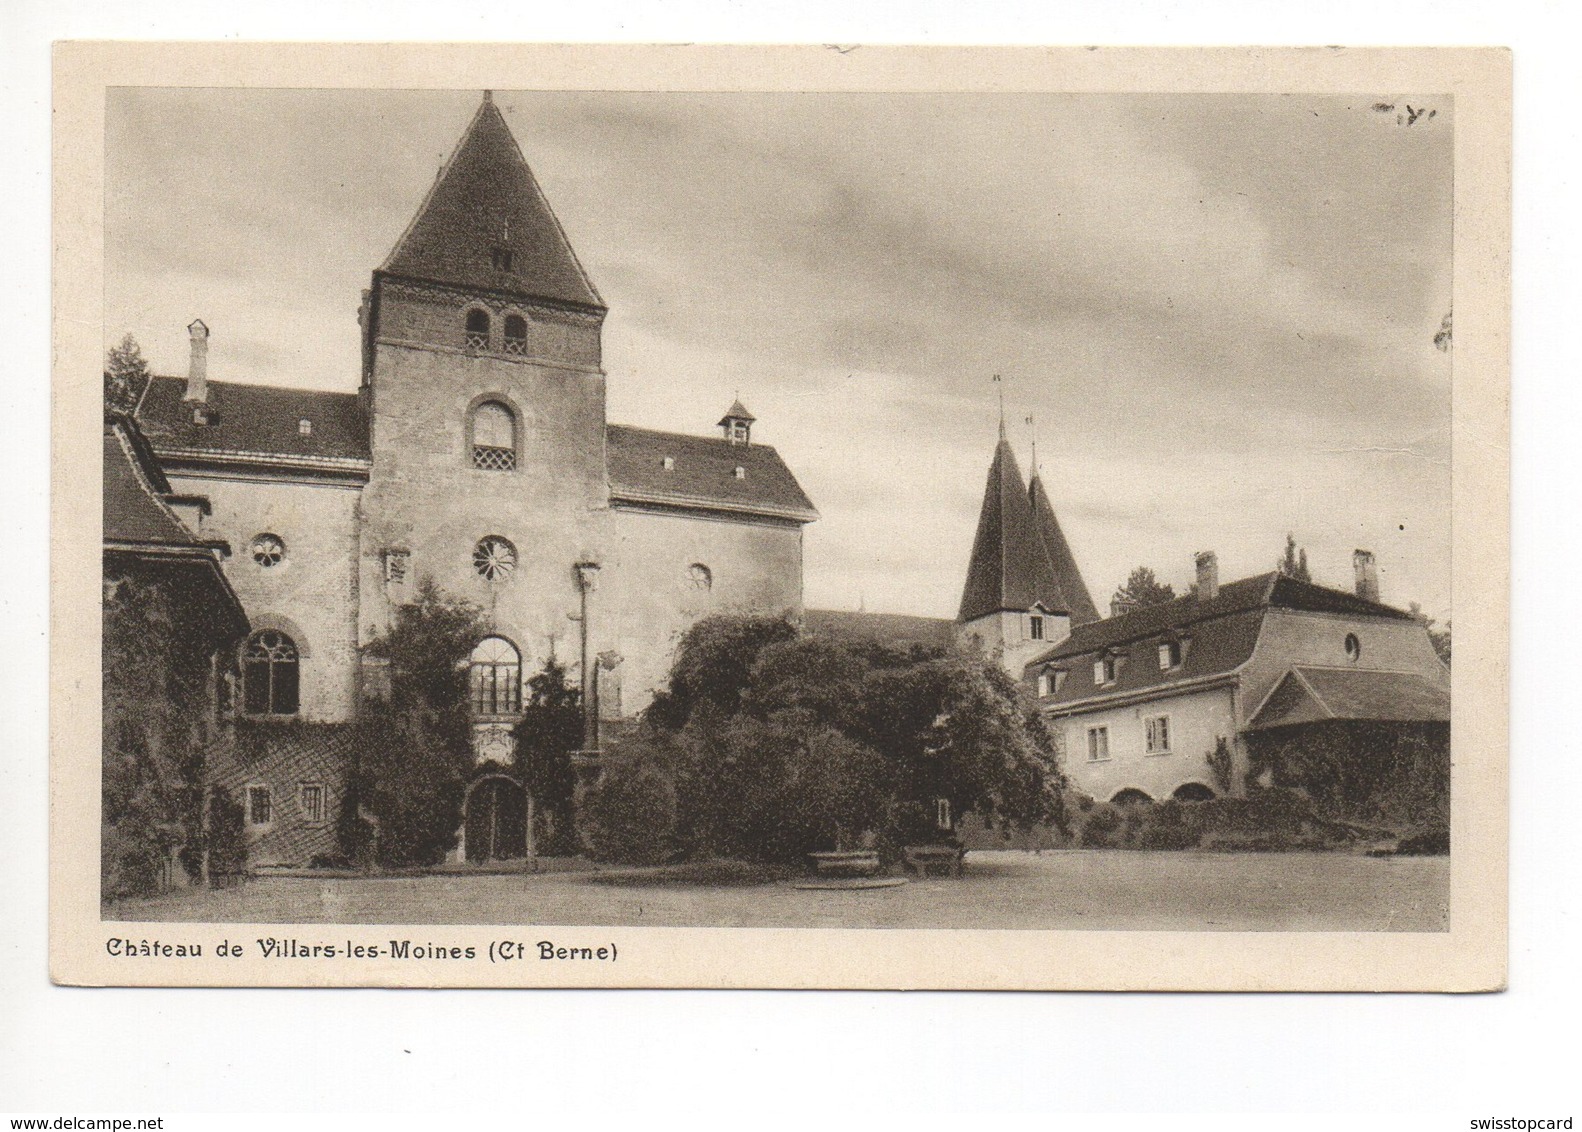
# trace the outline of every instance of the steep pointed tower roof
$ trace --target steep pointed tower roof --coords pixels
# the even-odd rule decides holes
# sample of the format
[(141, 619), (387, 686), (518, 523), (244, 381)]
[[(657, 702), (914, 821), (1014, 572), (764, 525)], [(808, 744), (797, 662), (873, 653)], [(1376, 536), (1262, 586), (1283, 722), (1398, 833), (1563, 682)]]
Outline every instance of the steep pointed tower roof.
[(581, 266), (497, 106), (487, 91), (484, 100), (413, 220), (382, 267), (384, 273), (477, 289), (512, 293), (604, 310), (600, 296)]
[(1036, 523), (1031, 501), (1010, 446), (1002, 432), (989, 473), (958, 617), (962, 624), (1002, 610), (1025, 612), (1041, 601), (1051, 612), (1069, 612), (1068, 604), (1056, 579)]
[(1037, 528), (1060, 591), (1065, 596), (1073, 625), (1087, 624), (1100, 618), (1046, 493), (1036, 468), (1028, 490)]

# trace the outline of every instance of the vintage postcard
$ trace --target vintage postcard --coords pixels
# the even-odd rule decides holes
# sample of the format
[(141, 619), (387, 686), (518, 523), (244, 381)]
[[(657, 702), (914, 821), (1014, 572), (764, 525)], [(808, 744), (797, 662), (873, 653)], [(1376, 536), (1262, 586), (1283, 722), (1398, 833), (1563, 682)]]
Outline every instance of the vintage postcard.
[(1510, 59), (1483, 49), (1000, 49), (80, 44), (56, 50), (52, 858), (52, 974), (66, 984), (1107, 989), (1495, 990), (1505, 982)]

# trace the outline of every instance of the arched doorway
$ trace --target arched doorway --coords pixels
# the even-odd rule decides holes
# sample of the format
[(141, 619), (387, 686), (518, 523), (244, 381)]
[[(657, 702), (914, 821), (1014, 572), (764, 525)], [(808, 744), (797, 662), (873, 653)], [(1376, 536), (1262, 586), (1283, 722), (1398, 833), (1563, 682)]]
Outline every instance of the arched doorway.
[(1126, 788), (1116, 793), (1110, 800), (1112, 805), (1121, 807), (1152, 804), (1153, 798), (1145, 792), (1136, 788)]
[(492, 775), (476, 781), (468, 792), (465, 810), (465, 854), (468, 861), (479, 862), (493, 860), (522, 858), (526, 855), (527, 821), (527, 796), (523, 786), (503, 775)]
[(1209, 787), (1199, 782), (1188, 782), (1177, 787), (1172, 796), (1176, 801), (1191, 803), (1210, 801), (1216, 797), (1215, 792)]

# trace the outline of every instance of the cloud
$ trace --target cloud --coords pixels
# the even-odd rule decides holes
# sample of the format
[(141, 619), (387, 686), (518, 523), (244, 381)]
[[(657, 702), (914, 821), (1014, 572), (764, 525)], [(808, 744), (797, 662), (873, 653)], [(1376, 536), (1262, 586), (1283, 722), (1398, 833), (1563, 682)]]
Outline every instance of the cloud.
[[(496, 95), (576, 249), (611, 308), (604, 338), (612, 420), (702, 432), (739, 390), (826, 516), (807, 535), (808, 600), (943, 615), (953, 614), (995, 430), (994, 373), (1003, 373), (1013, 423), (1034, 412), (1046, 478), (1088, 581), (1100, 600), (1139, 561), (1185, 574), (1190, 551), (1215, 545), (1228, 572), (1266, 568), (1289, 530), (1343, 575), (1352, 543), (1380, 550), (1392, 596), (1448, 613), (1449, 358), (1431, 340), (1449, 304), (1451, 104), (1408, 129), (1368, 109), (1378, 96), (705, 95), (504, 93)], [(184, 366), (184, 323), (200, 313), (215, 327), (215, 376), (351, 389), (358, 373), (355, 303), (369, 272), (391, 248), (477, 103), (468, 92), (206, 92), (118, 94), (109, 116), (107, 341), (133, 330), (158, 366)]]

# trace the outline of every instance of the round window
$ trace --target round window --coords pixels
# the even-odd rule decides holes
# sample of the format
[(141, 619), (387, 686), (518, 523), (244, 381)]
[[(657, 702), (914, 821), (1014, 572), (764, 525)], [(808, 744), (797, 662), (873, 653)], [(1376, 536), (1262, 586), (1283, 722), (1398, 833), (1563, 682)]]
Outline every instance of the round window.
[(1356, 661), (1360, 658), (1361, 650), (1360, 642), (1358, 638), (1355, 634), (1347, 634), (1344, 641), (1344, 647), (1347, 658), (1352, 661)]
[(262, 567), (269, 568), (276, 566), (285, 558), (286, 549), (283, 540), (275, 534), (263, 533), (256, 536), (251, 544), (251, 553), (255, 562)]
[(474, 570), (482, 577), (491, 581), (504, 580), (513, 572), (517, 561), (516, 548), (507, 540), (498, 536), (488, 536), (477, 543), (473, 555)]

